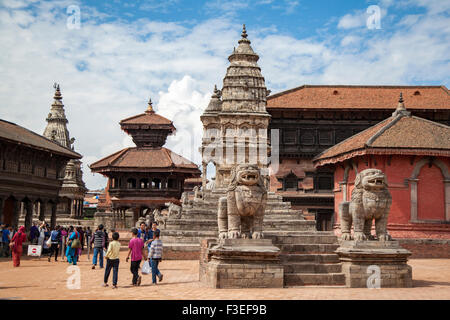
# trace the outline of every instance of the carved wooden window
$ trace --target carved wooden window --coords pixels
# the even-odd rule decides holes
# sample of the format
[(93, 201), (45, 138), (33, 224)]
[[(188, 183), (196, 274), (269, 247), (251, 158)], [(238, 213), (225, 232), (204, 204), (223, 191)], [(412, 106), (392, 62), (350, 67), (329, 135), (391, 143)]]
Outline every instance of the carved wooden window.
[(131, 178), (127, 180), (127, 188), (130, 189), (135, 189), (136, 187), (136, 179)]
[(315, 132), (312, 130), (306, 130), (301, 133), (300, 141), (302, 145), (314, 145), (315, 141)]
[(140, 182), (140, 187), (141, 189), (145, 189), (149, 188), (149, 180), (145, 178), (143, 179), (141, 179)]
[(295, 174), (291, 173), (285, 177), (283, 183), (283, 189), (286, 190), (290, 190), (297, 191), (298, 189), (298, 178)]
[(177, 180), (175, 179), (168, 179), (168, 188), (171, 189), (176, 189), (177, 187)]
[(322, 145), (333, 145), (333, 132), (330, 130), (325, 131), (321, 130), (320, 132), (319, 130), (319, 144)]
[(296, 142), (297, 131), (292, 129), (286, 129), (284, 130), (283, 131), (283, 143), (286, 144), (296, 144), (297, 140)]
[(161, 180), (157, 178), (153, 178), (155, 179), (152, 179), (152, 188), (159, 189), (161, 189)]

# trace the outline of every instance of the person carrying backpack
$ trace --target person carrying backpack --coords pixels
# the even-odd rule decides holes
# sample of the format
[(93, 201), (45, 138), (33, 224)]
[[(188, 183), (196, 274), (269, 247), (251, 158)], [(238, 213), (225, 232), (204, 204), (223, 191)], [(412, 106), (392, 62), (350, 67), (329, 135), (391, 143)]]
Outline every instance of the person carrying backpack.
[(59, 226), (55, 226), (54, 230), (52, 230), (50, 234), (51, 244), (50, 251), (48, 259), (48, 262), (50, 262), (52, 256), (54, 252), (55, 254), (55, 262), (56, 262), (58, 257), (59, 251), (59, 244), (61, 241), (61, 235), (60, 228)]

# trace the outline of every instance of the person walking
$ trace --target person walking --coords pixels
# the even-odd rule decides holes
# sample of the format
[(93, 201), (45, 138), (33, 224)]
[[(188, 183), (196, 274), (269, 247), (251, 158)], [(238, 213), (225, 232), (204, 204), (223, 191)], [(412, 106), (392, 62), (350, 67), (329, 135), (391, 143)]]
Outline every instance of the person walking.
[(130, 270), (133, 275), (132, 284), (134, 286), (139, 286), (141, 283), (141, 277), (138, 271), (139, 271), (140, 263), (142, 259), (142, 248), (144, 247), (144, 243), (142, 239), (138, 238), (138, 232), (137, 228), (132, 228), (132, 238), (129, 243), (129, 249), (126, 261), (128, 263), (131, 254), (131, 263)]
[(45, 238), (45, 234), (47, 231), (45, 222), (43, 222), (39, 228), (39, 234), (37, 244), (42, 247), (43, 247), (44, 242)]
[(39, 234), (39, 230), (36, 222), (33, 222), (33, 224), (31, 228), (30, 229), (29, 237), (31, 244), (36, 245), (38, 240)]
[(21, 226), (18, 232), (14, 234), (13, 238), (11, 240), (11, 245), (10, 243), (12, 253), (13, 261), (13, 266), (15, 267), (19, 267), (20, 265), (20, 259), (23, 252), (23, 248), (22, 244), (27, 240), (27, 237), (24, 226)]
[(148, 248), (149, 253), (150, 252), (151, 244), (154, 239), (154, 233), (155, 231), (159, 231), (159, 232), (161, 231), (157, 228), (158, 224), (155, 220), (154, 222), (153, 220), (151, 228), (147, 233), (147, 236), (145, 244)]
[(93, 258), (93, 262), (92, 269), (96, 269), (95, 268), (97, 264), (97, 258), (99, 254), (100, 256), (99, 260), (100, 268), (100, 269), (103, 268), (103, 250), (105, 247), (105, 234), (103, 230), (104, 226), (100, 224), (95, 232), (91, 241), (91, 246), (93, 243), (94, 247)]
[(156, 229), (153, 233), (154, 238), (152, 242), (151, 241), (151, 246), (149, 255), (150, 263), (152, 271), (152, 283), (156, 285), (156, 278), (157, 276), (160, 283), (163, 279), (163, 274), (161, 274), (158, 268), (158, 266), (162, 259), (163, 247), (162, 240), (160, 240), (160, 231)]
[(72, 231), (73, 232), (69, 234), (69, 237), (67, 243), (66, 255), (68, 263), (70, 264), (77, 265), (78, 257), (78, 249), (81, 247), (80, 236), (79, 232), (78, 232), (71, 227)]
[(145, 241), (147, 240), (147, 237), (148, 235), (146, 231), (146, 223), (142, 222), (140, 225), (140, 228), (138, 229), (138, 233), (137, 237)]
[(55, 254), (55, 262), (56, 262), (58, 257), (59, 251), (59, 245), (61, 241), (61, 235), (60, 228), (59, 226), (55, 226), (54, 230), (52, 230), (50, 234), (51, 244), (50, 251), (48, 259), (48, 262), (52, 261), (51, 260), (52, 255)]
[(113, 289), (116, 289), (117, 287), (118, 278), (119, 260), (120, 249), (119, 234), (118, 232), (113, 232), (112, 237), (113, 241), (109, 244), (108, 249), (105, 256), (106, 260), (106, 267), (104, 277), (104, 282), (103, 286), (106, 287), (108, 286), (108, 280), (110, 273), (111, 269), (113, 269)]

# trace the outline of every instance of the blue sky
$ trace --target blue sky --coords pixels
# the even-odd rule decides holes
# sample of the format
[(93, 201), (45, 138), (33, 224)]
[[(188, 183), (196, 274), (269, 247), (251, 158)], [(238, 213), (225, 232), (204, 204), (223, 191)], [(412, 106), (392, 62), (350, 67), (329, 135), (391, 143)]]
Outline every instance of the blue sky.
[[(260, 56), (259, 64), (269, 89), (276, 92), (305, 84), (358, 84), (385, 85), (394, 84), (443, 85), (450, 87), (450, 0), (315, 1), (297, 0), (233, 0), (185, 1), (181, 0), (151, 1), (0, 0), (0, 102), (0, 117), (42, 134), (52, 101), (54, 81), (60, 83), (71, 135), (76, 138), (75, 149), (83, 155), (85, 179), (89, 188), (104, 187), (105, 181), (101, 176), (92, 174), (86, 165), (134, 143), (118, 126), (119, 120), (143, 112), (150, 95), (158, 113), (173, 120), (178, 134), (168, 139), (167, 147), (200, 164), (198, 148), (202, 133), (199, 117), (208, 103), (215, 83), (220, 90), (228, 63), (227, 58), (237, 43), (244, 22), (253, 47)], [(367, 9), (375, 5), (380, 11), (380, 28), (369, 28), (366, 23), (375, 16)], [(80, 28), (69, 27), (74, 12), (66, 10), (74, 4), (80, 11)]]

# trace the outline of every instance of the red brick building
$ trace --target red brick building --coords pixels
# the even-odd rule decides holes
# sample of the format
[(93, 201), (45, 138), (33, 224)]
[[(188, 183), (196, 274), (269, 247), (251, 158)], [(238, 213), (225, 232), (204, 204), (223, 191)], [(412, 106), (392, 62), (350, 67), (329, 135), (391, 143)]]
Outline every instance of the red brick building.
[(333, 228), (334, 212), (333, 171), (327, 166), (314, 167), (312, 159), (325, 150), (366, 129), (390, 117), (393, 111), (392, 107), (401, 91), (408, 104), (408, 109), (413, 115), (450, 126), (450, 98), (448, 90), (445, 86), (369, 86), (347, 85), (304, 85), (268, 96), (267, 109), (271, 116), (269, 128), (279, 130), (279, 170), (271, 176), (270, 190), (282, 195), (284, 201), (290, 201), (294, 209), (302, 209), (307, 219), (316, 219), (318, 230), (329, 230)]
[(350, 201), (355, 179), (357, 173), (368, 168), (376, 168), (382, 170), (387, 176), (389, 190), (392, 197), (392, 204), (389, 216), (388, 229), (393, 237), (404, 238), (433, 238), (450, 239), (450, 127), (442, 124), (411, 115), (405, 108), (401, 96), (399, 104), (392, 116), (322, 152), (313, 160), (317, 168), (327, 167), (334, 171), (334, 217), (338, 224), (338, 205), (343, 201)]

